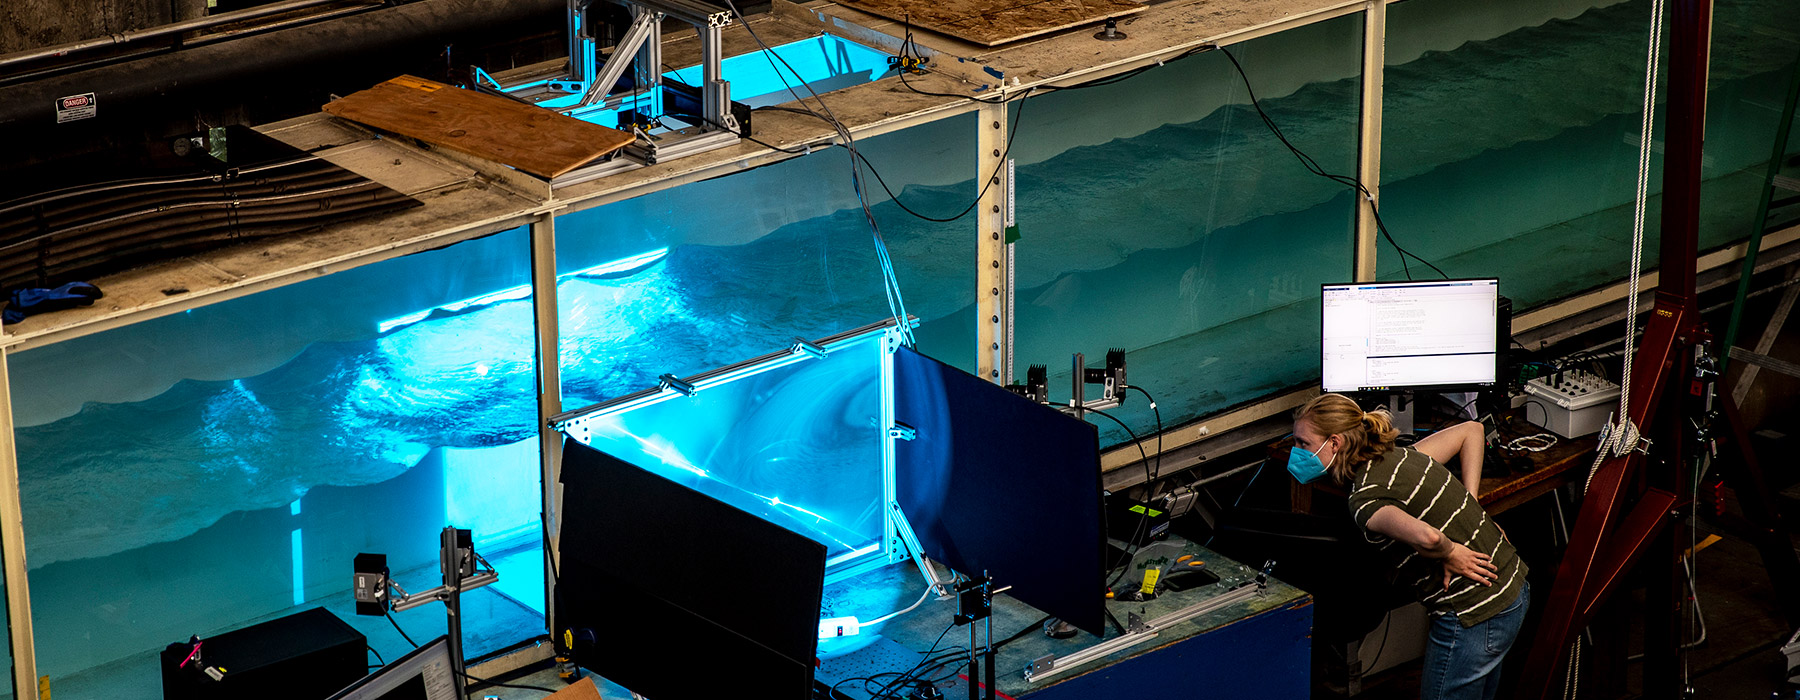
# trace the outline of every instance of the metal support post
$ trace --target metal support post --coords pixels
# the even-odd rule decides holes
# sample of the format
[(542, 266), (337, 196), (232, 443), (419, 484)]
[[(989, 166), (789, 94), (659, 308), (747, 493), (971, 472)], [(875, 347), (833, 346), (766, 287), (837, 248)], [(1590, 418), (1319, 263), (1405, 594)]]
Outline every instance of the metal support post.
[(729, 83), (722, 78), (722, 59), (724, 52), (722, 41), (722, 26), (709, 25), (704, 27), (697, 27), (702, 41), (703, 71), (702, 98), (703, 117), (713, 123), (700, 125), (704, 129), (723, 127), (731, 132), (740, 131), (740, 127), (731, 113)]
[(1364, 38), (1361, 91), (1358, 179), (1369, 192), (1368, 198), (1357, 192), (1357, 220), (1353, 261), (1353, 279), (1358, 282), (1376, 280), (1376, 264), (1379, 229), (1376, 212), (1379, 200), (1383, 93), (1384, 86), (1386, 1), (1372, 0), (1367, 5), (1364, 20)]
[(1006, 195), (1010, 188), (1009, 168), (1003, 167), (1007, 150), (1008, 124), (1006, 103), (983, 103), (978, 110), (978, 132), (977, 187), (979, 192), (976, 291), (977, 321), (977, 373), (981, 378), (1003, 385), (1011, 381), (1006, 360), (1010, 353), (1008, 328), (1012, 322), (1009, 311), (1012, 292), (1006, 231)]
[(588, 0), (567, 0), (568, 42), (569, 60), (568, 77), (579, 84), (584, 91), (594, 78), (597, 45), (591, 31), (591, 25), (587, 20), (586, 8)]
[(38, 700), (39, 694), (29, 591), (28, 569), (26, 564), (15, 435), (6, 349), (0, 346), (0, 554), (4, 554), (4, 565), (7, 617), (10, 634), (14, 696), (21, 700)]
[[(632, 103), (632, 109), (641, 110), (653, 115), (663, 114), (662, 83), (662, 70), (663, 62), (661, 48), (661, 22), (659, 21), (653, 26), (652, 33), (637, 50), (636, 59), (632, 64), (634, 71), (634, 94), (640, 94), (649, 101), (648, 105)], [(654, 10), (635, 5), (630, 6), (634, 15), (654, 12)]]
[(546, 627), (554, 637), (555, 598), (553, 594), (559, 554), (561, 433), (548, 425), (551, 418), (563, 412), (560, 382), (559, 327), (554, 216), (548, 214), (530, 226), (531, 272), (536, 348), (535, 363), (537, 382), (538, 429), (545, 566), (545, 599)]
[(468, 686), (463, 673), (466, 665), (462, 647), (462, 622), (460, 605), (463, 577), (459, 556), (462, 551), (458, 545), (458, 530), (447, 526), (441, 533), (440, 561), (443, 587), (446, 594), (444, 601), (447, 613), (448, 643), (452, 669), (460, 677), (456, 680), (459, 688)]

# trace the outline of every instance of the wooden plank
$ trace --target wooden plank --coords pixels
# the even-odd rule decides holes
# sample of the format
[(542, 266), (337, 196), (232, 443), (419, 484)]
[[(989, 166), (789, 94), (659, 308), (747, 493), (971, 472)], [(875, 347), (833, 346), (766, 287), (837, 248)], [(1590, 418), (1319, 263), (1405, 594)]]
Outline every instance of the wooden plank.
[(342, 118), (504, 164), (547, 180), (627, 146), (634, 139), (630, 134), (568, 117), (543, 108), (410, 76), (401, 76), (326, 104), (322, 111)]
[(1125, 0), (839, 0), (845, 6), (989, 47), (1143, 11), (1148, 5)]

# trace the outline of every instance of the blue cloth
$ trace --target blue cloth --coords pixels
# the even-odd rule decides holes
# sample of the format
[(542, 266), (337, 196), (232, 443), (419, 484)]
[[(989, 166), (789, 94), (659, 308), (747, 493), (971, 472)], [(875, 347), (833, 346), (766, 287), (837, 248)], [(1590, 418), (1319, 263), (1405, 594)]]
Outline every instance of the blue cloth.
[(1421, 681), (1421, 700), (1493, 700), (1498, 690), (1502, 662), (1517, 638), (1530, 604), (1530, 587), (1528, 582), (1520, 586), (1515, 602), (1487, 620), (1465, 629), (1453, 614), (1431, 615)]
[(92, 304), (94, 300), (102, 297), (103, 293), (94, 285), (84, 282), (72, 282), (53, 289), (37, 288), (26, 288), (13, 291), (6, 309), (0, 313), (0, 321), (8, 324), (17, 323), (30, 315)]

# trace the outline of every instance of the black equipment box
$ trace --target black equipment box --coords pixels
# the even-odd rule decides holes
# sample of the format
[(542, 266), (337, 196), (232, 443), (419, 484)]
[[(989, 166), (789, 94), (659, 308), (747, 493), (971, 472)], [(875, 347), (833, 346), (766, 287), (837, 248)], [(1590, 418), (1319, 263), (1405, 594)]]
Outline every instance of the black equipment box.
[(1112, 492), (1106, 498), (1106, 519), (1107, 537), (1125, 542), (1127, 546), (1140, 547), (1152, 541), (1161, 539), (1167, 535), (1170, 525), (1169, 514), (1160, 508)]
[[(215, 700), (253, 698), (261, 700), (324, 700), (368, 674), (365, 636), (322, 607), (199, 640), (199, 653), (195, 655), (195, 644), (184, 642), (170, 645), (161, 654), (161, 674), (164, 700)], [(206, 669), (218, 670), (217, 681)]]

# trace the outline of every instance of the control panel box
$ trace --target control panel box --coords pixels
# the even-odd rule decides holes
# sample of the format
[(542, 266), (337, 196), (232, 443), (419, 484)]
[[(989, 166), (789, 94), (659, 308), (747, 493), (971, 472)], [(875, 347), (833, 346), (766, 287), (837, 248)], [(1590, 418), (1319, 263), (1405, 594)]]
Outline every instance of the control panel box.
[(1525, 415), (1528, 421), (1566, 438), (1580, 437), (1598, 432), (1615, 409), (1620, 395), (1619, 385), (1591, 372), (1574, 369), (1534, 378), (1525, 384)]

